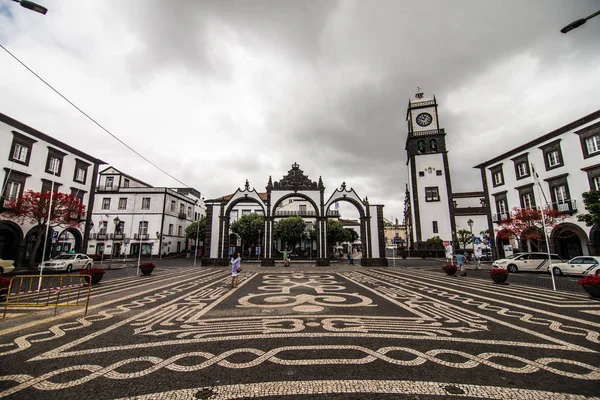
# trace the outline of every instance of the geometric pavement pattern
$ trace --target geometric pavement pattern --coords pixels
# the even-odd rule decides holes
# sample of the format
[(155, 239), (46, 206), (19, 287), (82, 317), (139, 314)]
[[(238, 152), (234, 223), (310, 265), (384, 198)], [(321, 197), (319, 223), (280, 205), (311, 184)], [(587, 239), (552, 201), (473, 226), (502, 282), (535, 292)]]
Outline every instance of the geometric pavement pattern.
[(515, 285), (495, 285), (485, 280), (449, 277), (436, 271), (388, 268), (322, 269), (245, 269), (236, 289), (231, 289), (229, 270), (203, 267), (160, 270), (149, 277), (130, 277), (103, 281), (94, 288), (88, 315), (82, 318), (81, 310), (0, 331), (0, 398), (183, 398), (227, 399), (232, 398), (383, 398), (513, 398), (517, 399), (594, 398), (600, 394), (600, 303), (583, 295)]

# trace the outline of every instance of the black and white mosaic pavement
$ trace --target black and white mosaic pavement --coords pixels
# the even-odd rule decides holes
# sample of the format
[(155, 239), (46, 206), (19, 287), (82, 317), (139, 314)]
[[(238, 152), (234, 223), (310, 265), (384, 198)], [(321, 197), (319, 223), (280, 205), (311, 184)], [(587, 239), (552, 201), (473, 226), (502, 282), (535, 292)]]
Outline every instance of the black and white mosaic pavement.
[(287, 269), (244, 268), (238, 289), (231, 289), (229, 272), (221, 268), (184, 268), (159, 270), (151, 276), (108, 279), (94, 288), (89, 313), (83, 318), (80, 310), (63, 312), (55, 319), (52, 314), (9, 318), (0, 328), (0, 398), (112, 399), (117, 398), (162, 399), (304, 398), (401, 399), (455, 398), (574, 399), (600, 397), (600, 304), (584, 295), (513, 285), (503, 286), (479, 279), (449, 277), (436, 271), (383, 268), (323, 269), (307, 266)]

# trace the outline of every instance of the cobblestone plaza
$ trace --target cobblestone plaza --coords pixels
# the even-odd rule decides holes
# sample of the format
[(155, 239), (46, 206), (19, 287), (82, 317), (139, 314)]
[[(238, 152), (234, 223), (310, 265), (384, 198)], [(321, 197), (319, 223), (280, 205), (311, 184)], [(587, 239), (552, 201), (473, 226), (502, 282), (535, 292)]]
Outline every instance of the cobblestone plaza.
[(368, 268), (341, 266), (322, 268), (301, 264), (288, 268), (269, 268), (247, 265), (241, 275), (238, 289), (230, 289), (230, 273), (224, 268), (190, 267), (158, 268), (151, 277), (108, 276), (94, 289), (87, 317), (79, 310), (30, 314), (14, 308), (0, 326), (0, 350), (1, 358), (0, 398), (112, 399), (117, 398), (163, 399), (301, 398), (396, 399), (462, 398), (529, 399), (562, 399), (593, 398), (600, 395), (599, 349), (600, 303), (580, 294), (516, 285), (494, 285), (490, 280), (449, 277), (437, 270), (399, 267)]

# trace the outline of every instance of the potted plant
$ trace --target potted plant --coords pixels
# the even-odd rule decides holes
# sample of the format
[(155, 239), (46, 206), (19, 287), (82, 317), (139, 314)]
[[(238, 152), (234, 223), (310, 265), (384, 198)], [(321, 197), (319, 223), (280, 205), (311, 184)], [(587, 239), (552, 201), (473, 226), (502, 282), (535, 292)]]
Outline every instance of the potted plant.
[(500, 284), (505, 283), (509, 275), (509, 271), (507, 269), (499, 268), (492, 268), (489, 272), (491, 277), (494, 282)]
[(155, 265), (154, 264), (150, 262), (148, 262), (140, 264), (139, 268), (143, 275), (150, 275), (153, 271), (155, 267)]
[[(90, 275), (91, 277), (91, 284), (93, 285), (98, 283), (102, 278), (106, 271), (100, 268), (93, 267), (93, 268), (88, 269), (80, 271), (80, 275)], [(89, 278), (88, 276), (84, 276), (85, 280), (89, 283)]]
[(455, 275), (456, 272), (458, 268), (457, 265), (451, 264), (446, 264), (441, 267), (447, 274), (451, 276)]
[(590, 276), (586, 276), (578, 281), (578, 284), (582, 286), (589, 295), (594, 298), (600, 298), (600, 275), (592, 275)]

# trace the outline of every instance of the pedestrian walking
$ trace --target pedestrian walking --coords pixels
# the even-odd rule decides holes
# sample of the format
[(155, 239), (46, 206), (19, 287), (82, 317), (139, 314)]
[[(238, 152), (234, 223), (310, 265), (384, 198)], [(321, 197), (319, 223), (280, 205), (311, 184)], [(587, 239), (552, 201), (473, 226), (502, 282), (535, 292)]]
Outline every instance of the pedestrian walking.
[(238, 275), (240, 271), (241, 273), (241, 260), (240, 255), (237, 251), (232, 254), (231, 260), (232, 272), (232, 288), (236, 288), (238, 283)]
[(447, 245), (445, 249), (445, 253), (446, 263), (453, 263), (453, 249), (451, 245)]
[(460, 276), (466, 276), (466, 269), (464, 264), (465, 260), (465, 256), (461, 254), (456, 254), (456, 256), (457, 264), (460, 270)]
[(283, 254), (284, 266), (284, 267), (288, 267), (290, 266), (290, 262), (289, 253), (290, 253), (287, 248), (282, 251), (278, 251)]
[(354, 258), (352, 253), (349, 253), (348, 256), (349, 261), (349, 265), (354, 265)]

